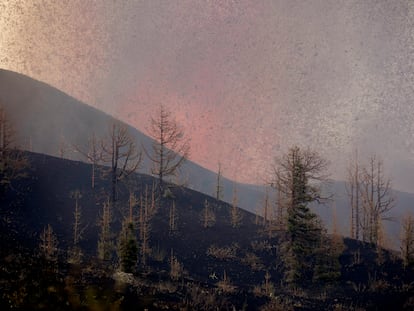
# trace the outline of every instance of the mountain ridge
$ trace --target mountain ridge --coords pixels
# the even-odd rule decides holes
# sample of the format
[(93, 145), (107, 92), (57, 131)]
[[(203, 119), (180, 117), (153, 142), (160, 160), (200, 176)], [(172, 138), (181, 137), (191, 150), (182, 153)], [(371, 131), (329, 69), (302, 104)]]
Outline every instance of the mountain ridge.
[[(106, 133), (110, 122), (117, 119), (72, 97), (48, 84), (14, 72), (0, 69), (0, 101), (16, 126), (19, 142), (26, 150), (83, 161), (82, 156), (70, 149), (72, 145), (86, 146), (88, 137), (93, 132), (99, 136)], [(216, 174), (189, 160), (183, 166), (180, 177), (189, 182), (188, 187), (211, 195), (215, 190)], [(264, 188), (258, 185), (237, 183), (223, 177), (223, 200), (230, 202), (232, 198), (232, 188), (234, 184), (238, 190), (239, 201), (242, 208), (250, 211), (254, 211), (259, 200), (257, 193), (264, 195)], [(131, 134), (138, 143), (149, 150), (153, 140), (135, 128), (126, 124)], [(144, 159), (143, 168), (139, 171), (144, 173), (148, 172), (151, 164), (148, 159)]]
[[(75, 160), (86, 161), (82, 156), (70, 149), (73, 144), (86, 146), (89, 134), (107, 133), (108, 123), (116, 119), (97, 109), (79, 101), (63, 92), (47, 84), (15, 72), (0, 69), (0, 102), (6, 109), (17, 129), (16, 133), (20, 143), (27, 150)], [(266, 193), (266, 187), (258, 185), (237, 183), (223, 177), (223, 201), (231, 202), (233, 195), (233, 186), (237, 187), (238, 205), (244, 209), (251, 212), (260, 213)], [(334, 202), (330, 203), (331, 208), (319, 207), (314, 207), (328, 228), (332, 227), (334, 212), (332, 206), (335, 206), (335, 212), (340, 220), (340, 230), (344, 235), (348, 235), (349, 221), (349, 210), (344, 181), (334, 181), (330, 191), (335, 194)], [(181, 174), (180, 181), (185, 182), (188, 188), (196, 190), (211, 196), (215, 190), (217, 176), (215, 172), (210, 171), (191, 161), (187, 161), (184, 165)], [(392, 248), (398, 248), (400, 226), (399, 221), (410, 209), (414, 200), (414, 193), (394, 191), (398, 197), (396, 209), (389, 214), (397, 220), (386, 225), (390, 236)], [(134, 138), (148, 150), (153, 140), (136, 129), (127, 125)], [(144, 160), (144, 168), (138, 172), (142, 173), (148, 173), (151, 164), (148, 159)]]

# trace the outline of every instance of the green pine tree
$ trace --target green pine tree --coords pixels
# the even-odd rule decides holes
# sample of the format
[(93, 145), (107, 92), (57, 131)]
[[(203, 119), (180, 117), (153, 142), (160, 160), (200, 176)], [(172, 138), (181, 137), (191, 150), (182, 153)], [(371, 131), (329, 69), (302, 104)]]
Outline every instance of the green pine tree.
[(320, 244), (322, 227), (316, 215), (308, 207), (309, 203), (321, 200), (321, 191), (314, 181), (320, 181), (324, 178), (320, 172), (326, 168), (326, 163), (317, 153), (306, 150), (302, 150), (298, 147), (293, 147), (289, 151), (283, 158), (279, 160), (279, 167), (274, 169), (276, 176), (277, 184), (288, 202), (287, 207), (287, 229), (283, 255), (286, 272), (286, 281), (291, 284), (298, 285), (302, 285), (308, 282), (312, 281), (315, 267), (316, 252)]
[(119, 239), (118, 251), (118, 255), (120, 262), (121, 270), (127, 273), (134, 273), (136, 265), (138, 256), (138, 243), (135, 234), (135, 227), (133, 222), (126, 219), (123, 223), (122, 228)]

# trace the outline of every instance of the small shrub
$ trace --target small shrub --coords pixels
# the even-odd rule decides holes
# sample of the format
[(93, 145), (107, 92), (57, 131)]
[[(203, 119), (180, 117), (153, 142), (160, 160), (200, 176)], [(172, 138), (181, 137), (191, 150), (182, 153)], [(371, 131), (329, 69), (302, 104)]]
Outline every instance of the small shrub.
[(231, 246), (223, 247), (219, 247), (215, 245), (211, 245), (208, 249), (206, 253), (209, 256), (215, 257), (215, 258), (223, 260), (230, 259), (235, 259), (237, 256), (237, 252), (239, 248), (238, 244), (234, 242)]
[(253, 253), (249, 252), (248, 252), (244, 258), (242, 259), (242, 263), (243, 263), (250, 266), (254, 271), (259, 271), (265, 268), (261, 261), (259, 257)]
[(236, 286), (233, 285), (230, 280), (227, 276), (226, 272), (224, 270), (223, 279), (224, 280), (220, 280), (217, 284), (218, 289), (222, 292), (229, 294), (234, 293), (236, 290)]

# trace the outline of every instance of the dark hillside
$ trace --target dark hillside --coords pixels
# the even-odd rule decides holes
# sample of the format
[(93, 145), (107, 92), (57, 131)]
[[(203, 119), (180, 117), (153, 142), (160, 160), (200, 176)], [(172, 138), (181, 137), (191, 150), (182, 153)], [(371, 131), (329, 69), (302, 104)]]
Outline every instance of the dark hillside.
[[(20, 146), (24, 149), (44, 154), (75, 160), (85, 161), (80, 154), (73, 151), (73, 145), (85, 146), (92, 132), (99, 138), (107, 135), (108, 125), (114, 118), (72, 97), (49, 85), (14, 72), (0, 69), (0, 103), (5, 109), (15, 127)], [(334, 194), (334, 202), (328, 206), (320, 206), (313, 208), (321, 217), (327, 227), (331, 227), (333, 216), (333, 210), (332, 206), (336, 206), (336, 214), (340, 232), (345, 235), (349, 235), (349, 221), (350, 217), (349, 202), (344, 182), (338, 181), (332, 181), (326, 188), (326, 195)], [(237, 188), (240, 207), (251, 212), (257, 212), (261, 210), (265, 195), (265, 190), (264, 186), (242, 184), (223, 178), (223, 200), (231, 203), (234, 184)], [(214, 194), (216, 183), (216, 174), (188, 160), (181, 170), (180, 181), (185, 181), (187, 187), (209, 195)], [(388, 215), (393, 221), (384, 222), (387, 231), (390, 248), (399, 249), (400, 220), (412, 207), (414, 195), (410, 193), (395, 192), (396, 206)], [(139, 146), (150, 147), (152, 140), (137, 129), (128, 126), (130, 132)], [(144, 156), (144, 163), (140, 173), (149, 173), (151, 164)], [(72, 185), (77, 189), (81, 185)], [(66, 189), (70, 192), (75, 189)]]
[[(145, 266), (140, 253), (137, 263), (137, 271), (134, 275), (118, 274), (118, 261), (115, 254), (110, 262), (97, 261), (97, 246), (99, 230), (98, 221), (110, 184), (102, 175), (93, 191), (90, 187), (90, 166), (80, 162), (65, 160), (40, 154), (27, 153), (31, 166), (26, 179), (20, 181), (15, 191), (11, 191), (1, 198), (1, 262), (0, 286), (3, 293), (0, 306), (5, 308), (18, 307), (25, 308), (29, 304), (35, 309), (83, 309), (73, 300), (75, 296), (82, 300), (85, 307), (103, 303), (127, 310), (133, 306), (153, 310), (185, 308), (199, 310), (234, 309), (258, 310), (265, 307), (272, 311), (281, 308), (288, 310), (369, 310), (410, 309), (413, 305), (414, 290), (413, 285), (414, 276), (412, 268), (404, 268), (396, 253), (378, 249), (372, 245), (348, 239), (344, 240), (343, 251), (339, 258), (340, 266), (340, 278), (316, 281), (301, 288), (289, 288), (284, 279), (284, 269), (281, 257), (283, 253), (279, 232), (270, 236), (261, 225), (256, 225), (256, 216), (242, 210), (237, 210), (243, 215), (240, 226), (232, 227), (230, 220), (231, 206), (191, 189), (169, 185), (157, 204), (159, 205), (150, 221), (149, 240)], [(69, 264), (67, 252), (72, 243), (73, 214), (75, 201), (70, 194), (77, 189), (83, 195), (79, 200), (82, 211), (82, 222), (86, 227), (80, 246), (84, 255), (81, 266)], [(51, 269), (50, 262), (44, 262), (39, 255), (40, 233), (50, 223), (58, 239), (59, 257), (57, 268)], [(113, 220), (111, 227), (114, 243), (119, 233), (123, 216), (128, 214), (129, 194), (125, 183), (120, 189), (118, 202), (113, 210)], [(136, 174), (127, 183), (138, 198), (156, 182), (151, 176)], [(203, 210), (206, 199), (216, 218), (207, 228), (203, 227)], [(170, 214), (173, 201), (176, 207), (175, 228), (170, 230)], [(141, 203), (134, 206), (135, 219), (139, 222)], [(176, 271), (172, 274), (172, 257)], [(88, 296), (91, 291), (95, 292), (93, 299)], [(135, 234), (140, 239), (139, 228)], [(139, 253), (143, 249), (139, 243)]]
[[(51, 86), (18, 73), (0, 69), (0, 103), (5, 109), (12, 122), (15, 126), (20, 145), (24, 149), (44, 154), (75, 160), (86, 160), (74, 151), (73, 145), (86, 146), (93, 132), (99, 139), (107, 134), (109, 123), (117, 119), (111, 116), (83, 103)], [(188, 187), (211, 195), (215, 190), (216, 174), (188, 160), (182, 168), (180, 179), (188, 183)], [(224, 200), (231, 202), (233, 184), (237, 186), (240, 197), (241, 207), (253, 212), (264, 195), (264, 189), (259, 186), (235, 183), (223, 177)], [(143, 146), (150, 150), (152, 140), (140, 131), (128, 125), (129, 131), (139, 146)], [(151, 162), (145, 158), (141, 172), (150, 173)]]

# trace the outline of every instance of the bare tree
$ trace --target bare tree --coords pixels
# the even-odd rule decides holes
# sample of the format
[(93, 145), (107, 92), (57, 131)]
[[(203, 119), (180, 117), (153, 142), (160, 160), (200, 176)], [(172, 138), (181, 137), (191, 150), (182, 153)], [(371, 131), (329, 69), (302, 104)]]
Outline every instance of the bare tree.
[[(302, 150), (298, 147), (293, 147), (281, 158), (276, 160), (276, 164), (273, 168), (274, 178), (271, 185), (280, 191), (281, 197), (285, 197), (289, 200), (288, 204), (290, 208), (300, 201), (304, 200), (308, 203), (313, 202), (320, 202), (325, 201), (328, 197), (323, 197), (320, 186), (321, 182), (326, 181), (328, 176), (325, 173), (328, 163), (325, 159), (321, 157), (318, 153), (309, 149)], [(295, 189), (301, 183), (297, 183), (299, 177), (304, 179), (307, 182), (306, 189)], [(295, 176), (300, 173), (303, 176)]]
[(152, 174), (157, 175), (159, 179), (159, 187), (161, 190), (165, 178), (175, 174), (180, 167), (189, 156), (190, 147), (189, 140), (184, 137), (184, 133), (170, 112), (165, 106), (161, 105), (155, 118), (151, 118), (150, 123), (149, 134), (154, 140), (152, 147), (152, 152), (145, 151), (147, 155), (153, 163)]
[[(287, 193), (286, 189), (282, 189), (282, 185), (284, 187), (281, 182), (280, 177), (281, 172), (279, 171), (275, 174), (276, 178), (276, 179), (273, 185), (276, 191), (276, 224), (275, 226), (277, 231), (282, 231), (286, 230), (287, 226), (286, 199), (286, 193)], [(278, 170), (280, 169), (275, 169)]]
[(70, 251), (70, 256), (69, 260), (74, 263), (80, 263), (82, 255), (81, 248), (80, 250), (79, 243), (82, 238), (82, 235), (86, 227), (82, 227), (81, 218), (82, 213), (81, 212), (81, 208), (79, 202), (82, 196), (81, 192), (78, 190), (76, 190), (71, 192), (70, 196), (75, 200), (74, 220), (73, 227), (73, 245)]
[(170, 262), (170, 276), (172, 280), (177, 280), (181, 277), (182, 273), (182, 266), (175, 255), (173, 249), (171, 249)]
[(203, 208), (200, 216), (203, 227), (204, 228), (213, 227), (216, 221), (216, 217), (214, 212), (211, 207), (207, 199), (204, 202), (204, 208)]
[(138, 151), (136, 145), (128, 132), (127, 126), (118, 122), (115, 122), (110, 125), (108, 139), (104, 142), (102, 142), (103, 158), (104, 161), (110, 163), (109, 171), (111, 178), (111, 185), (112, 189), (111, 200), (114, 203), (117, 199), (117, 186), (119, 181), (124, 178), (137, 171), (141, 163), (142, 157), (142, 153)]
[(242, 222), (243, 216), (240, 210), (237, 205), (238, 203), (237, 190), (235, 186), (233, 186), (233, 196), (232, 203), (230, 209), (230, 223), (233, 228), (237, 228), (241, 226)]
[(128, 216), (127, 218), (129, 223), (135, 223), (135, 219), (136, 220), (134, 216), (134, 209), (138, 204), (139, 203), (137, 198), (132, 190), (130, 188), (129, 201), (129, 207)]
[(349, 198), (351, 210), (350, 234), (351, 238), (359, 240), (360, 238), (360, 229), (361, 225), (360, 221), (361, 211), (361, 177), (362, 170), (358, 161), (358, 155), (355, 151), (355, 155), (350, 164), (347, 171), (348, 174), (347, 179), (346, 188)]
[(104, 261), (107, 261), (111, 259), (112, 253), (114, 247), (112, 239), (111, 229), (110, 228), (112, 220), (112, 214), (110, 208), (110, 204), (109, 199), (103, 203), (102, 212), (99, 222), (100, 227), (100, 231), (98, 245), (98, 258)]
[(81, 215), (81, 208), (79, 204), (79, 201), (82, 196), (79, 190), (76, 190), (71, 193), (71, 197), (75, 200), (74, 223), (73, 232), (73, 242), (74, 246), (77, 246), (81, 238), (81, 225), (80, 221)]
[(177, 216), (175, 200), (173, 200), (171, 206), (170, 205), (169, 222), (169, 230), (170, 234), (171, 234), (177, 230)]
[(147, 256), (150, 252), (149, 244), (151, 231), (151, 219), (155, 212), (155, 187), (152, 187), (150, 194), (149, 189), (147, 185), (145, 187), (144, 193), (141, 193), (140, 199), (139, 220), (139, 234), (141, 257), (141, 264), (146, 267)]
[(363, 213), (362, 227), (363, 231), (363, 237), (364, 241), (368, 241), (377, 244), (379, 240), (380, 226), (382, 220), (390, 220), (387, 214), (395, 205), (395, 199), (391, 187), (391, 181), (384, 176), (383, 165), (383, 161), (377, 160), (375, 156), (372, 156), (369, 161), (368, 167), (364, 168), (363, 167), (361, 181), (361, 190)]
[(219, 161), (218, 166), (218, 168), (216, 184), (215, 195), (216, 200), (222, 200), (223, 196), (223, 192), (222, 177), (221, 164)]
[(46, 259), (50, 261), (56, 261), (57, 259), (58, 243), (57, 238), (50, 224), (48, 224), (43, 230), (40, 236), (40, 249), (41, 253), (44, 257)]
[(406, 215), (403, 219), (401, 234), (401, 253), (403, 261), (404, 266), (406, 267), (410, 266), (414, 264), (414, 220), (413, 216), (409, 214), (410, 215)]
[(93, 190), (95, 187), (95, 182), (97, 165), (99, 164), (102, 159), (102, 149), (99, 145), (99, 142), (96, 137), (95, 133), (93, 133), (91, 137), (88, 140), (88, 145), (86, 150), (84, 150), (78, 146), (76, 145), (74, 146), (75, 150), (81, 154), (82, 156), (86, 158), (89, 163), (91, 163), (92, 167), (91, 178), (91, 186)]
[(268, 190), (266, 187), (265, 194), (263, 201), (262, 212), (263, 222), (263, 226), (266, 227), (268, 226), (270, 221), (269, 208), (269, 195)]

